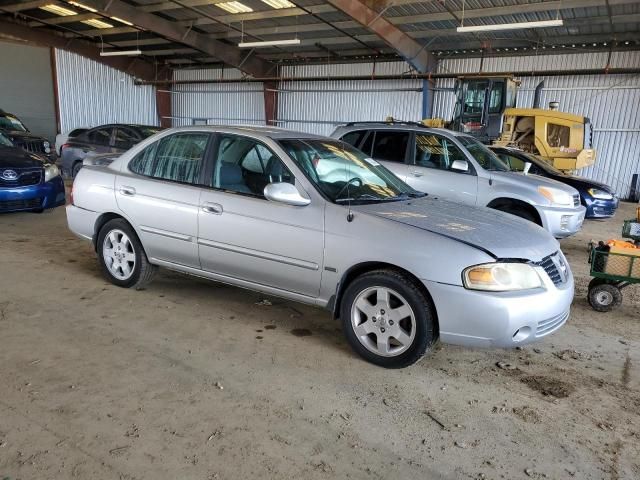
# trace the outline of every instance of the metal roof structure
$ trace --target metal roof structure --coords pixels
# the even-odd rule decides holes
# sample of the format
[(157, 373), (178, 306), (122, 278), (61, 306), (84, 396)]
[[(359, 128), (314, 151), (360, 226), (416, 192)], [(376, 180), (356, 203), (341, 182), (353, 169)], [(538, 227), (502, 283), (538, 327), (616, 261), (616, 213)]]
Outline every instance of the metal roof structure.
[[(99, 57), (99, 51), (140, 49), (143, 54), (134, 58), (102, 57), (101, 61), (117, 68), (128, 65), (139, 70), (136, 74), (142, 78), (157, 77), (162, 68), (181, 68), (222, 65), (235, 67), (254, 77), (274, 75), (279, 64), (384, 60), (401, 58), (407, 61), (418, 71), (431, 71), (437, 58), (532, 54), (640, 49), (640, 1), (634, 0), (269, 0), (0, 0), (0, 37), (40, 42), (61, 48), (93, 50), (93, 57)], [(561, 27), (461, 33), (455, 29), (460, 26), (499, 24), (562, 19)], [(299, 39), (301, 44), (249, 49), (239, 48), (239, 42), (269, 41)]]

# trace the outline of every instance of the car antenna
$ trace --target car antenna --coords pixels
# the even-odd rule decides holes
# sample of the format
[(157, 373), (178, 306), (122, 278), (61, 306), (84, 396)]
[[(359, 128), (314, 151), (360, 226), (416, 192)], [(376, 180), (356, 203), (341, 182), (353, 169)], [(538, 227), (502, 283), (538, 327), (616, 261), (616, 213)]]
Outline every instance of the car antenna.
[[(347, 182), (347, 195), (348, 209), (347, 220), (350, 224), (354, 218), (354, 214), (351, 209), (350, 182), (351, 179), (350, 174), (350, 164), (346, 168), (348, 169)], [(343, 158), (346, 158), (346, 153), (344, 149), (344, 142), (341, 142), (341, 149), (343, 154)]]

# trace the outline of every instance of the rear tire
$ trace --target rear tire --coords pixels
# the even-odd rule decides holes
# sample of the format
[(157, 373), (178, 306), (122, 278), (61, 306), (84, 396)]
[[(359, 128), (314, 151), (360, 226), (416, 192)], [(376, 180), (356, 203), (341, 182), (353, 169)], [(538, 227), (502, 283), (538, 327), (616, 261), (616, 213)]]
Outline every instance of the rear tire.
[(622, 302), (622, 291), (616, 286), (611, 284), (603, 283), (593, 285), (595, 279), (590, 282), (588, 296), (588, 300), (593, 309), (599, 312), (608, 312), (619, 307)]
[(421, 359), (436, 341), (434, 308), (430, 300), (410, 277), (399, 272), (391, 270), (377, 270), (359, 276), (347, 287), (340, 305), (340, 316), (347, 341), (356, 352), (367, 361), (386, 368), (401, 368), (409, 366)]
[(125, 288), (132, 288), (141, 289), (151, 281), (158, 267), (149, 263), (141, 243), (132, 227), (124, 219), (118, 218), (109, 221), (100, 229), (97, 240), (97, 250), (98, 258), (104, 274), (112, 284)]

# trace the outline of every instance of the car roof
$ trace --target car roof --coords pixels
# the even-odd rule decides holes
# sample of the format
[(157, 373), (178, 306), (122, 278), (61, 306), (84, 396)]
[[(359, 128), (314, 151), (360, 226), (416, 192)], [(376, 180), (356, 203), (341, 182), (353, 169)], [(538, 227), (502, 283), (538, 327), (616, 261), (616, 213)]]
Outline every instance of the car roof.
[(337, 126), (340, 131), (373, 130), (390, 130), (411, 131), (423, 133), (426, 132), (438, 133), (456, 137), (461, 136), (469, 136), (468, 134), (443, 128), (428, 127), (417, 122), (381, 122), (372, 121), (368, 122), (353, 122)]
[(243, 125), (236, 125), (232, 126), (226, 125), (194, 125), (190, 126), (174, 127), (167, 130), (176, 131), (209, 131), (213, 133), (226, 133), (244, 135), (262, 136), (277, 140), (280, 139), (309, 139), (336, 140), (329, 137), (309, 133), (269, 126)]

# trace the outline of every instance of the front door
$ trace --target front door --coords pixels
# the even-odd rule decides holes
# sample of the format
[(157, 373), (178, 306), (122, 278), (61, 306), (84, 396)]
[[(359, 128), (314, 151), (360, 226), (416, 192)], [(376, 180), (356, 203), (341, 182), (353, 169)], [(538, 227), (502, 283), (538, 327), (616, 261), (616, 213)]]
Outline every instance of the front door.
[(118, 206), (138, 229), (139, 235), (148, 257), (163, 261), (196, 268), (200, 267), (197, 243), (198, 216), (201, 187), (201, 177), (211, 135), (204, 132), (184, 132), (166, 136), (148, 146), (134, 157), (116, 179), (115, 187)]
[(323, 253), (323, 236), (324, 206), (313, 202), (308, 206), (299, 207), (266, 200), (262, 192), (268, 183), (285, 182), (296, 184), (295, 178), (280, 159), (264, 144), (248, 137), (224, 134), (218, 136), (214, 153), (214, 159), (210, 183), (212, 188), (203, 190), (200, 201), (198, 242), (200, 259), (203, 270), (234, 278), (316, 298), (319, 293)]
[[(412, 161), (408, 168), (407, 183), (415, 189), (437, 197), (466, 204), (475, 205), (477, 201), (478, 178), (473, 171), (473, 167), (463, 152), (450, 138), (430, 133), (416, 133), (415, 138), (415, 147)], [(455, 160), (467, 161), (469, 168), (467, 172), (456, 171), (451, 168)]]

